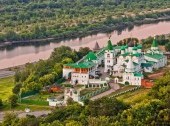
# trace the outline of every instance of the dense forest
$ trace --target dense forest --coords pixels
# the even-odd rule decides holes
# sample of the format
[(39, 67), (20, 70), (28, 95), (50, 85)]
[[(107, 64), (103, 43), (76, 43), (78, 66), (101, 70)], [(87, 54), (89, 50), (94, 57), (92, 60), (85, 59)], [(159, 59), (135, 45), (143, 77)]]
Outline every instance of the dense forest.
[(2, 43), (6, 41), (15, 41), (19, 40), (22, 41), (27, 40), (48, 38), (63, 39), (77, 37), (82, 37), (86, 35), (93, 34), (99, 32), (109, 32), (115, 29), (120, 30), (128, 26), (132, 28), (134, 24), (139, 24), (153, 22), (157, 19), (167, 18), (170, 14), (170, 12), (166, 9), (170, 7), (170, 0), (103, 0), (42, 0), (0, 0), (0, 36), (0, 42)]
[(9, 113), (5, 115), (4, 120), (0, 126), (57, 126), (169, 126), (170, 124), (170, 73), (166, 73), (165, 75), (157, 80), (154, 86), (148, 93), (145, 97), (135, 96), (138, 97), (137, 102), (130, 104), (123, 102), (125, 101), (120, 101), (115, 98), (102, 98), (94, 101), (90, 101), (86, 100), (85, 103), (85, 107), (71, 101), (69, 102), (68, 106), (64, 107), (56, 108), (52, 113), (45, 117), (41, 117), (37, 118), (34, 116), (28, 116), (24, 118), (18, 118), (16, 114)]

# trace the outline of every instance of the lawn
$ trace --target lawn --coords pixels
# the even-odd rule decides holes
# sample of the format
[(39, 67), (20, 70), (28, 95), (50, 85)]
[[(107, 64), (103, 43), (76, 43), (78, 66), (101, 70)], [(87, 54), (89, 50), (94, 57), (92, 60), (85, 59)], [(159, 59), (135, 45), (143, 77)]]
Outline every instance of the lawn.
[(128, 92), (117, 97), (116, 98), (120, 100), (130, 104), (133, 105), (140, 102), (145, 99), (149, 97), (147, 96), (149, 91), (151, 90), (149, 89), (141, 88), (132, 92)]
[(116, 94), (126, 91), (130, 89), (132, 89), (137, 86), (130, 85), (126, 86), (121, 86), (120, 84), (121, 88), (110, 94), (109, 96), (114, 96)]
[(100, 89), (101, 88), (86, 88), (80, 91), (80, 95), (83, 96), (89, 93), (95, 92), (96, 91)]
[(0, 99), (2, 99), (4, 101), (8, 99), (8, 98), (12, 93), (12, 89), (14, 86), (14, 77), (12, 76), (13, 77), (9, 77), (0, 79)]

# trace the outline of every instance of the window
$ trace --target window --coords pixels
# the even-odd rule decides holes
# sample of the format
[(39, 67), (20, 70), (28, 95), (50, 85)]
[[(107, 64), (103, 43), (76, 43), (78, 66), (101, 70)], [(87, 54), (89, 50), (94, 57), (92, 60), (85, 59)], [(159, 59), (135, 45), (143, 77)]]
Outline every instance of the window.
[(107, 60), (107, 63), (110, 63), (110, 60)]
[(110, 58), (110, 54), (107, 54), (107, 58)]

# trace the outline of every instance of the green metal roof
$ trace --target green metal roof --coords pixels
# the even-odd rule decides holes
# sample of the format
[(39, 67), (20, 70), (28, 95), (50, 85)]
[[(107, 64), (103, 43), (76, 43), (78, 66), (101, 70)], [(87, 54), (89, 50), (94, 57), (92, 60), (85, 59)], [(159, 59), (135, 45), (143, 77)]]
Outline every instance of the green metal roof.
[(141, 73), (136, 72), (135, 71), (134, 76), (138, 77), (142, 77), (144, 75)]
[(152, 47), (158, 47), (158, 43), (156, 39), (154, 38), (153, 42), (152, 43)]
[(163, 58), (163, 55), (161, 54), (152, 53), (149, 53), (145, 54), (145, 56), (155, 59), (157, 59), (158, 60)]
[(142, 45), (140, 44), (138, 44), (137, 48), (140, 49), (142, 49)]
[(127, 52), (123, 54), (120, 55), (124, 57), (125, 57), (129, 55), (131, 53)]
[(125, 50), (125, 46), (121, 46), (121, 50)]
[(132, 54), (132, 56), (140, 57), (141, 55), (141, 53), (134, 53), (136, 54)]
[[(138, 63), (134, 62), (133, 61), (134, 66), (140, 65)], [(128, 59), (124, 61), (126, 62), (130, 61), (128, 60)]]
[(150, 63), (141, 63), (141, 66), (144, 67), (151, 67), (153, 65)]
[(65, 64), (65, 66), (68, 66), (74, 68), (90, 68), (96, 65), (95, 63), (91, 62), (83, 62), (79, 63), (73, 63)]
[(121, 46), (115, 46), (112, 48), (117, 49), (121, 49)]
[(137, 47), (133, 47), (133, 50), (137, 50), (138, 48)]
[(97, 60), (97, 57), (95, 53), (94, 52), (90, 52), (86, 55), (86, 59), (90, 61), (95, 60)]
[(113, 46), (111, 40), (108, 41), (107, 49), (109, 50), (113, 50)]

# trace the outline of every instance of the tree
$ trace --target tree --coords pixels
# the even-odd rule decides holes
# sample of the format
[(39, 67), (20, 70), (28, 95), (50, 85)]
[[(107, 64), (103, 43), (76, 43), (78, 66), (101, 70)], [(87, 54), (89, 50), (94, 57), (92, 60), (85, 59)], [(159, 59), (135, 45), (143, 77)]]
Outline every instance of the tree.
[(118, 99), (105, 97), (94, 101), (90, 101), (88, 107), (89, 111), (91, 116), (95, 117), (96, 116), (116, 116), (119, 112), (123, 111), (123, 110), (128, 108), (128, 105), (122, 102), (117, 100)]
[(31, 115), (27, 115), (26, 118), (21, 118), (18, 123), (19, 125), (20, 126), (39, 126), (39, 121), (36, 117)]
[(166, 45), (165, 43), (165, 47), (166, 51), (170, 51), (170, 43), (169, 41)]
[(20, 90), (22, 86), (22, 85), (23, 84), (20, 83), (16, 84), (12, 90), (13, 93), (15, 94), (19, 94)]
[(97, 117), (88, 117), (88, 126), (109, 126), (110, 124), (109, 119), (110, 121), (109, 117), (101, 116)]
[(76, 121), (72, 120), (70, 122), (69, 120), (66, 124), (66, 126), (83, 126), (81, 123), (81, 122)]
[(15, 125), (18, 121), (19, 120), (16, 114), (14, 113), (6, 113), (3, 119), (3, 123), (2, 121), (3, 126), (15, 126)]
[(0, 109), (3, 107), (3, 103), (1, 98), (0, 101)]
[(65, 58), (62, 60), (62, 64), (73, 63), (74, 61), (70, 58)]
[(9, 97), (9, 101), (11, 108), (16, 107), (17, 106), (17, 102), (18, 98), (17, 95), (14, 94)]
[(81, 58), (86, 55), (89, 54), (87, 53), (91, 51), (89, 47), (83, 47), (85, 48), (81, 47), (80, 46), (78, 53), (79, 58)]

